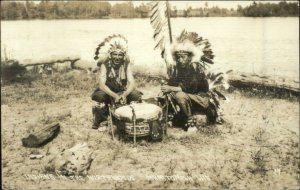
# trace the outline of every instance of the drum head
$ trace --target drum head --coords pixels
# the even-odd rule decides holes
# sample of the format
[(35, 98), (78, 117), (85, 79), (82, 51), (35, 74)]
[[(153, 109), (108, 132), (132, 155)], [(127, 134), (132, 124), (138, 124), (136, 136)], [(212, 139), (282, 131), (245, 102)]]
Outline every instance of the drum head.
[(137, 120), (141, 120), (148, 121), (156, 119), (160, 119), (160, 118), (162, 114), (162, 109), (158, 106), (153, 104), (145, 103), (134, 103), (136, 104), (127, 105), (120, 107), (116, 109), (114, 115), (119, 119), (128, 121), (132, 121), (133, 114), (132, 112), (132, 108), (134, 109), (136, 117)]

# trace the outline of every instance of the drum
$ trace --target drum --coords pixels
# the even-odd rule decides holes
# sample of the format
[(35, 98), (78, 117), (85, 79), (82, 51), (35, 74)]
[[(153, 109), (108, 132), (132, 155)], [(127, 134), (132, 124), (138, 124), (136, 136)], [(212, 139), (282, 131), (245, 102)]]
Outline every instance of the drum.
[(118, 128), (124, 131), (127, 136), (134, 137), (134, 118), (135, 120), (135, 133), (136, 137), (148, 136), (150, 135), (154, 140), (162, 138), (162, 128), (161, 124), (162, 116), (162, 109), (158, 106), (153, 104), (145, 103), (135, 103), (123, 106), (116, 109), (113, 113), (114, 119)]

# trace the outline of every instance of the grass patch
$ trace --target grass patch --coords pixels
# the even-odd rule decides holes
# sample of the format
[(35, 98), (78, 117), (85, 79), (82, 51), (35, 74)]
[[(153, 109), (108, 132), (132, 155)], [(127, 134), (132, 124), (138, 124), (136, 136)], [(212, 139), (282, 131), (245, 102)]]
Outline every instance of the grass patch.
[(88, 75), (81, 72), (73, 72), (72, 71), (62, 74), (56, 73), (58, 74), (43, 76), (37, 76), (34, 80), (27, 83), (12, 83), (8, 85), (4, 85), (1, 89), (3, 100), (1, 100), (1, 104), (7, 104), (30, 103), (47, 103), (56, 102), (63, 99), (67, 99), (73, 96), (77, 97), (80, 96), (89, 96), (96, 87), (97, 86), (96, 75), (94, 74)]

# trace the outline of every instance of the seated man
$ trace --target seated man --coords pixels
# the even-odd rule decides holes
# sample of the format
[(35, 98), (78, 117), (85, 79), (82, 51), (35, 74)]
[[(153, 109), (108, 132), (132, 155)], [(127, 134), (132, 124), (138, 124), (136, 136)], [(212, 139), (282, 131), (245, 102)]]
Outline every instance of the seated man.
[(124, 103), (129, 103), (132, 101), (140, 101), (142, 93), (135, 90), (135, 82), (131, 70), (130, 61), (128, 57), (127, 40), (123, 36), (119, 35), (114, 35), (106, 38), (96, 49), (95, 58), (98, 62), (97, 64), (100, 69), (99, 87), (96, 89), (92, 95), (92, 100), (99, 102), (92, 110), (94, 118), (93, 125), (92, 129), (99, 129), (100, 123), (106, 120), (109, 113), (108, 110), (108, 104), (117, 103), (126, 104)]
[[(213, 63), (211, 59), (213, 58), (212, 52), (209, 48), (210, 44), (206, 40), (201, 40), (196, 33), (188, 33), (184, 31), (177, 39), (177, 41), (171, 50), (173, 59), (175, 61), (175, 65), (172, 71), (167, 84), (161, 87), (162, 92), (166, 94), (170, 93), (169, 96), (172, 101), (179, 106), (180, 110), (173, 119), (173, 124), (177, 125), (181, 125), (185, 124), (185, 131), (190, 127), (196, 125), (192, 115), (196, 112), (203, 112), (207, 117), (208, 123), (214, 123), (217, 121), (218, 117), (217, 107), (209, 91), (209, 86), (205, 71), (206, 63)], [(204, 45), (208, 53), (202, 53), (203, 49), (198, 47), (198, 44)]]

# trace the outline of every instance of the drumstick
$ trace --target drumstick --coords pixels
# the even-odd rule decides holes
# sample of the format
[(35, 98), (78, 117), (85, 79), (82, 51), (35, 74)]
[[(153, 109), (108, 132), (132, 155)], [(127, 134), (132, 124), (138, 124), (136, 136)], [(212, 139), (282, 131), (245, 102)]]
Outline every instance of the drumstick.
[(113, 125), (112, 118), (111, 109), (111, 105), (110, 104), (108, 105), (110, 118), (109, 119), (110, 127), (112, 134), (112, 138), (114, 141), (114, 136)]
[[(166, 109), (165, 124), (163, 132), (163, 138), (167, 133), (168, 119), (168, 96), (169, 98), (168, 94), (165, 94)], [(163, 85), (167, 84), (166, 80), (161, 80), (161, 85)]]
[(170, 101), (171, 105), (174, 110), (175, 114), (177, 114), (178, 113), (176, 108), (170, 96), (172, 96), (174, 99), (174, 95), (171, 93), (172, 94), (167, 94), (168, 100)]
[(165, 130), (163, 130), (163, 134), (164, 132), (163, 136), (167, 134), (168, 119), (168, 97), (167, 94), (165, 100), (166, 98), (166, 114), (165, 123), (166, 121), (165, 126)]
[(130, 106), (130, 107), (132, 110), (132, 114), (133, 114), (132, 118), (133, 122), (134, 134), (134, 146), (136, 146), (136, 118), (135, 111), (133, 107), (134, 106)]

